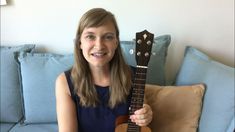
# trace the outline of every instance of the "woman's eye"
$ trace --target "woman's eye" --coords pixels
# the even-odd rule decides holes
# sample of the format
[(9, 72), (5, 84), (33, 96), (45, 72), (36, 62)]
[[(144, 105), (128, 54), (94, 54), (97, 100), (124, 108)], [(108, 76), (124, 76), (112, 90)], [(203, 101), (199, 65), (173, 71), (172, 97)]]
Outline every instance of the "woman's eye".
[(110, 35), (105, 36), (105, 39), (108, 40), (113, 40), (114, 38), (114, 36)]
[(93, 35), (87, 35), (86, 38), (90, 40), (94, 40), (95, 38), (95, 36)]

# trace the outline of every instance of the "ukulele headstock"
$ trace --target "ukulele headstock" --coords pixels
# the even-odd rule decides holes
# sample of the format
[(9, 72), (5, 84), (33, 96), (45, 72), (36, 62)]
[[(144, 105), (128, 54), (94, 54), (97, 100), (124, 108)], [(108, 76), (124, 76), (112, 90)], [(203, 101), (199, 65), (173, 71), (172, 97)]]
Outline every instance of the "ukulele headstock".
[(152, 46), (153, 44), (154, 34), (151, 33), (146, 30), (145, 30), (141, 32), (137, 32), (136, 35), (136, 52), (135, 56), (137, 65), (142, 66), (147, 66), (150, 59)]

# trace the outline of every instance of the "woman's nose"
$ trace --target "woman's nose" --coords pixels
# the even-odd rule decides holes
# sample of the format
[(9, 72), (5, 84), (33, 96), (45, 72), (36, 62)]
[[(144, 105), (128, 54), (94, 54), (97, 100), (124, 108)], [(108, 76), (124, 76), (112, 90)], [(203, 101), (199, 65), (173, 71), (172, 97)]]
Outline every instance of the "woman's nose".
[(98, 50), (102, 49), (104, 44), (103, 45), (103, 40), (101, 38), (97, 38), (95, 44), (94, 43), (94, 48)]

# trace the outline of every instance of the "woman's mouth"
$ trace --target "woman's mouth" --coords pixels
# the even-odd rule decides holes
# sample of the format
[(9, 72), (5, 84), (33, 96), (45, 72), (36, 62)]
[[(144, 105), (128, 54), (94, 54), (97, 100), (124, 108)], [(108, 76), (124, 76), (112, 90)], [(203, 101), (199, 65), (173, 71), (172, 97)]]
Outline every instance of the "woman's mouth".
[(107, 53), (102, 52), (99, 52), (95, 53), (90, 54), (95, 57), (102, 57), (106, 55)]

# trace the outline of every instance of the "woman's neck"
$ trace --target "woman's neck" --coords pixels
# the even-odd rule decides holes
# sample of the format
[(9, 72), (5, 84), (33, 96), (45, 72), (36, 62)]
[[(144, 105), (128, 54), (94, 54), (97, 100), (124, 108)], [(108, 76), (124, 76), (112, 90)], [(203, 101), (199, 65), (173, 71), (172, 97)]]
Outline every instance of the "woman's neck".
[(109, 67), (94, 67), (96, 68), (91, 68), (91, 73), (93, 78), (94, 84), (101, 86), (109, 86), (110, 84), (110, 71)]

